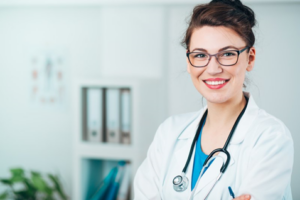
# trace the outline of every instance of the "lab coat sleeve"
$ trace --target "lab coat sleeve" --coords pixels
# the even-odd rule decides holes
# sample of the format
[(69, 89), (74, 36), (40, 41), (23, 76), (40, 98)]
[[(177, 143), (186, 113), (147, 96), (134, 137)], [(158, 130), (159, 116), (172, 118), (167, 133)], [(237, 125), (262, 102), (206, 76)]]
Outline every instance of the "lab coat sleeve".
[(290, 133), (288, 129), (283, 125), (279, 127), (271, 127), (263, 132), (255, 142), (253, 145), (252, 151), (250, 155), (249, 162), (246, 169), (244, 178), (241, 185), (237, 196), (244, 194), (251, 194), (251, 200), (282, 200), (285, 192), (290, 183), (291, 176), (292, 170), (294, 153), (293, 142)]
[(161, 200), (160, 194), (159, 185), (160, 180), (160, 176), (164, 154), (162, 147), (163, 141), (165, 141), (163, 137), (163, 124), (159, 126), (159, 127), (156, 133), (153, 141), (150, 146), (148, 150), (147, 156), (137, 171), (134, 180), (134, 200)]

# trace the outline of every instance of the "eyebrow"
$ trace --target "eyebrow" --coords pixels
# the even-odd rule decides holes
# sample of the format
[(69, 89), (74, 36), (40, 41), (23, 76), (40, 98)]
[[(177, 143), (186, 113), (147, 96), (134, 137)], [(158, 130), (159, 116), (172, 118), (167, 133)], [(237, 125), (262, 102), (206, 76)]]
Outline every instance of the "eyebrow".
[[(231, 48), (237, 49), (239, 49), (234, 46), (226, 46), (218, 50), (221, 51)], [(207, 50), (203, 48), (196, 48), (192, 50), (192, 52), (196, 50), (203, 51), (207, 52)]]

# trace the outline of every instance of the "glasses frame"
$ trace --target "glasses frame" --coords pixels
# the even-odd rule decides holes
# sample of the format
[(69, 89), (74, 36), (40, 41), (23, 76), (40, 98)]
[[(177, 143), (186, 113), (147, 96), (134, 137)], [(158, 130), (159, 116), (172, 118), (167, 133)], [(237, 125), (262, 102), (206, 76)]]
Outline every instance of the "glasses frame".
[[(251, 48), (247, 46), (246, 47), (240, 50), (229, 50), (232, 51), (237, 52), (238, 55), (237, 60), (234, 64), (228, 65), (224, 65), (219, 62), (217, 55), (222, 52), (224, 51), (222, 51), (215, 54), (211, 54), (205, 53), (209, 56), (207, 64), (203, 66), (197, 66), (193, 65), (189, 57), (189, 55), (193, 53), (198, 53), (196, 52), (187, 52), (186, 55), (190, 63), (193, 67), (199, 68), (206, 67), (209, 63), (211, 59), (212, 56), (215, 56), (216, 59), (220, 65), (225, 66), (231, 66), (235, 65), (238, 61), (239, 59), (239, 55), (247, 49)], [(227, 50), (223, 50), (225, 51)]]

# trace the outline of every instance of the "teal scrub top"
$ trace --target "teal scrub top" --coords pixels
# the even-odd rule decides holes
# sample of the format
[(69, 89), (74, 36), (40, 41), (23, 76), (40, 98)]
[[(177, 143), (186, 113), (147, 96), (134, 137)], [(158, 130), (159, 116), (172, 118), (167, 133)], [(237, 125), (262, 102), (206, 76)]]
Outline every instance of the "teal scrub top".
[[(199, 136), (197, 140), (195, 151), (194, 161), (193, 168), (192, 176), (191, 187), (191, 189), (192, 191), (195, 186), (201, 171), (204, 163), (208, 155), (207, 155), (202, 151), (201, 146), (201, 140), (202, 130), (206, 120), (206, 117), (204, 120), (203, 126), (201, 128)], [(203, 175), (205, 172), (204, 170), (204, 172)]]

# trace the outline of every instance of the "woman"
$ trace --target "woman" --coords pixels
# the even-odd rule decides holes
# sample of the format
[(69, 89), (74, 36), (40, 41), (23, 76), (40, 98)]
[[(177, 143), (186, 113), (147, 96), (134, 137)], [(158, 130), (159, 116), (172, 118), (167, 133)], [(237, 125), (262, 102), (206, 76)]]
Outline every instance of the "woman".
[[(291, 199), (290, 181), (293, 163), (293, 143), (290, 132), (282, 122), (259, 108), (250, 94), (243, 91), (246, 71), (250, 72), (254, 66), (256, 52), (254, 46), (255, 39), (252, 29), (255, 24), (254, 12), (239, 1), (219, 0), (195, 7), (184, 40), (187, 51), (187, 70), (190, 74), (195, 87), (207, 101), (207, 106), (198, 112), (185, 114), (171, 117), (161, 124), (149, 149), (147, 157), (138, 170), (134, 182), (135, 200), (154, 199), (164, 199), (169, 200), (184, 199), (244, 199), (267, 200)], [(210, 160), (208, 156), (214, 149), (220, 149), (224, 152), (217, 151)], [(222, 167), (224, 174), (219, 173)], [(191, 162), (187, 161), (189, 156)], [(220, 174), (220, 179), (216, 181)]]

